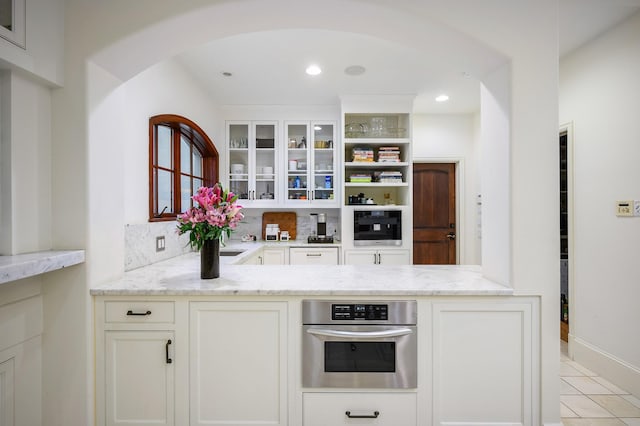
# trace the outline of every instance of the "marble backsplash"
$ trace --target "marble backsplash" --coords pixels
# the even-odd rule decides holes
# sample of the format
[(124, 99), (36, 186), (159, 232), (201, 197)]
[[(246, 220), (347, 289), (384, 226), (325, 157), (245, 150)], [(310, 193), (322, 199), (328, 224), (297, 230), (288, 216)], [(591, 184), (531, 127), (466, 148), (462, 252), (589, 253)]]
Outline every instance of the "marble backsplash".
[[(125, 272), (187, 253), (192, 250), (188, 244), (188, 235), (178, 235), (176, 231), (176, 221), (156, 222), (137, 224), (126, 224), (125, 229)], [(309, 213), (325, 213), (327, 217), (327, 234), (335, 236), (339, 241), (340, 229), (340, 218), (338, 209), (315, 209), (313, 210), (298, 210), (296, 225), (297, 231), (296, 241), (305, 242), (312, 230), (312, 223)], [(240, 241), (243, 235), (255, 235), (260, 241), (262, 228), (262, 214), (266, 210), (260, 209), (243, 209), (245, 217), (231, 236), (230, 241)], [(156, 240), (158, 236), (165, 236), (165, 250), (156, 252)]]
[[(167, 222), (153, 222), (138, 224), (127, 224), (125, 227), (125, 271), (128, 271), (184, 254), (191, 251), (188, 235), (178, 235), (175, 221)], [(156, 237), (165, 236), (165, 249), (156, 253)]]

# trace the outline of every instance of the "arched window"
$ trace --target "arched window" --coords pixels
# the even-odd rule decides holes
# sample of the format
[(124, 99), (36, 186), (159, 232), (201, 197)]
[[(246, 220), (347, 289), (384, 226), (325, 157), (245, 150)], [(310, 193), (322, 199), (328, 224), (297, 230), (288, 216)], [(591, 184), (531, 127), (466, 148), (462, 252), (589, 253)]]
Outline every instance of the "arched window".
[(213, 143), (200, 127), (187, 118), (176, 115), (157, 115), (149, 119), (149, 221), (155, 221), (174, 220), (178, 214), (189, 208), (192, 203), (191, 197), (200, 186), (213, 186), (218, 180), (218, 153)]

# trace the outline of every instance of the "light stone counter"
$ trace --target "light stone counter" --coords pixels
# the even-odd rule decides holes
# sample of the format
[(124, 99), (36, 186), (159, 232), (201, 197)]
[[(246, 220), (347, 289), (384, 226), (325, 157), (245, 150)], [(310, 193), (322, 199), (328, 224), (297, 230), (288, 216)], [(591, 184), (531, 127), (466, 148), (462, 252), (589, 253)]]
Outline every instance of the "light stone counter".
[(9, 256), (0, 256), (0, 284), (18, 280), (53, 271), (85, 262), (85, 254), (84, 250), (73, 250), (61, 251), (53, 250)]
[(345, 295), (386, 296), (455, 295), (472, 296), (513, 295), (513, 290), (483, 278), (480, 266), (434, 266), (420, 265), (388, 266), (378, 265), (364, 266), (345, 265), (329, 266), (275, 265), (233, 265), (238, 257), (221, 257), (220, 278), (209, 280), (200, 280), (200, 258), (198, 253), (191, 253), (125, 273), (124, 278), (90, 289), (93, 296), (188, 295), (265, 295), (318, 296)]

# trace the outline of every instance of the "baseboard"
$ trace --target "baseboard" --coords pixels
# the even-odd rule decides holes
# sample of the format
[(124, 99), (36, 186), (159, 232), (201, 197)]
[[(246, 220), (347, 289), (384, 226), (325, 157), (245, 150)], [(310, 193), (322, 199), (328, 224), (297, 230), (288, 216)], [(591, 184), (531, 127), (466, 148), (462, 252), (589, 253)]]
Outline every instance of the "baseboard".
[(575, 336), (569, 333), (569, 340), (570, 356), (577, 362), (596, 373), (617, 386), (637, 397), (640, 397), (640, 368), (629, 364)]

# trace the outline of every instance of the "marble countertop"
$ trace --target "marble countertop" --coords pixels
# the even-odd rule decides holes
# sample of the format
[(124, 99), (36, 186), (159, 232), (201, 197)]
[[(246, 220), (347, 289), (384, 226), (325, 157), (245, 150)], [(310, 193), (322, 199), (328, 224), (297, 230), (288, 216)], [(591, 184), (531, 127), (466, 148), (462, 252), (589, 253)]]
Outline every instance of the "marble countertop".
[(220, 278), (208, 280), (200, 280), (200, 258), (198, 253), (190, 253), (125, 273), (124, 278), (90, 289), (93, 296), (119, 296), (174, 295), (182, 296), (205, 295), (229, 295), (342, 296), (384, 296), (457, 295), (472, 296), (513, 295), (513, 289), (498, 284), (482, 277), (480, 266), (447, 266), (417, 265), (388, 266), (384, 265), (345, 265), (329, 266), (285, 265), (233, 265), (234, 257), (221, 257)]
[(52, 250), (9, 256), (0, 256), (0, 284), (18, 280), (53, 271), (85, 262), (85, 254), (84, 250)]

